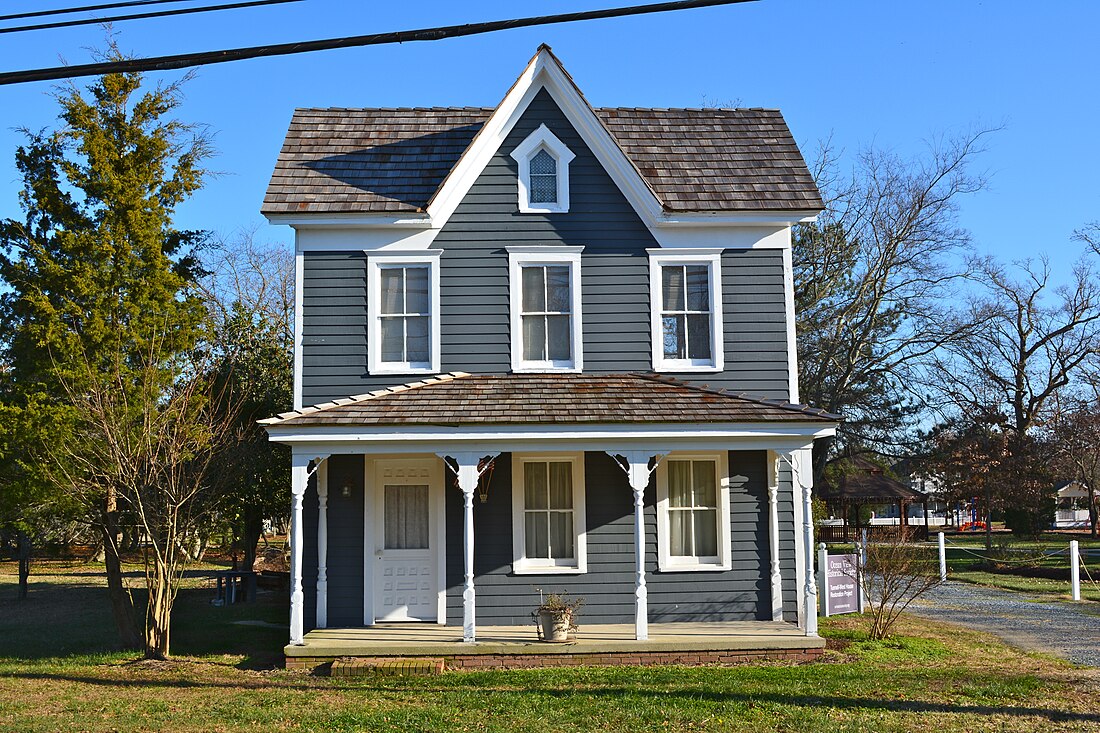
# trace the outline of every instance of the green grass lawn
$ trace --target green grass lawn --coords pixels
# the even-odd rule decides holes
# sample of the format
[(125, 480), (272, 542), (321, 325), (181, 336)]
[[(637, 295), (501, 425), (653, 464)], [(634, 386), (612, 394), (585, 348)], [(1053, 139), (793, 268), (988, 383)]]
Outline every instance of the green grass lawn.
[(0, 731), (242, 731), (246, 730), (399, 731), (473, 730), (642, 731), (937, 731), (1100, 731), (1100, 670), (1084, 670), (1050, 658), (1014, 651), (987, 635), (906, 618), (896, 640), (868, 642), (863, 620), (853, 617), (833, 618), (822, 626), (831, 646), (823, 662), (795, 666), (779, 664), (729, 668), (640, 667), (558, 669), (444, 674), (436, 677), (335, 679), (281, 670), (273, 664), (285, 638), (286, 597), (264, 595), (257, 604), (223, 609), (209, 606), (212, 591), (199, 579), (189, 579), (180, 596), (172, 646), (179, 657), (169, 662), (147, 662), (114, 651), (103, 581), (96, 566), (40, 567), (29, 602), (15, 601), (14, 566), (0, 563)]

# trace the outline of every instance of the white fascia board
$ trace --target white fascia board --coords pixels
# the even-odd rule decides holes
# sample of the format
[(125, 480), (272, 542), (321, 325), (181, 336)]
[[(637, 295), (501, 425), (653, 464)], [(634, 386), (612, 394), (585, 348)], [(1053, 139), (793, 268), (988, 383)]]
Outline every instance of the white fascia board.
[(760, 225), (789, 226), (800, 223), (813, 223), (821, 212), (814, 210), (803, 210), (801, 211), (792, 211), (722, 212), (684, 212), (680, 213), (664, 212), (653, 225), (659, 228), (674, 228), (722, 227), (734, 225)]
[(391, 439), (374, 442), (336, 439), (315, 435), (306, 440), (272, 437), (273, 441), (284, 443), (309, 452), (325, 451), (329, 454), (386, 455), (395, 453), (412, 454), (428, 453), (471, 452), (480, 454), (549, 452), (610, 451), (621, 454), (625, 451), (642, 451), (652, 455), (668, 453), (672, 451), (705, 452), (732, 450), (773, 450), (787, 452), (795, 451), (812, 444), (812, 438), (804, 437), (778, 439), (765, 437), (709, 439), (691, 438), (674, 439), (656, 437), (647, 439), (607, 438), (602, 440), (586, 439), (550, 441), (544, 436), (527, 440), (491, 440), (485, 439), (464, 441), (456, 440), (454, 434), (447, 434), (444, 438), (402, 442)]
[(406, 214), (402, 215), (358, 213), (295, 213), (291, 214), (264, 214), (268, 221), (274, 225), (288, 225), (294, 227), (358, 227), (385, 228), (431, 228), (431, 218), (426, 214)]
[(338, 227), (296, 227), (296, 246), (298, 252), (323, 251), (375, 251), (384, 250), (423, 251), (429, 249), (435, 237), (436, 231), (428, 229), (388, 228), (357, 228), (344, 225)]
[[(337, 425), (333, 426), (267, 426), (270, 439), (275, 442), (288, 443), (336, 442), (356, 444), (383, 443), (398, 445), (413, 442), (425, 442), (435, 445), (458, 445), (467, 443), (506, 442), (524, 445), (529, 450), (531, 442), (557, 446), (561, 442), (586, 443), (590, 441), (600, 441), (618, 445), (625, 441), (659, 442), (663, 444), (684, 443), (701, 448), (699, 441), (716, 441), (722, 445), (729, 445), (730, 441), (762, 440), (774, 449), (777, 440), (799, 447), (814, 439), (835, 435), (835, 423), (793, 423), (603, 424), (581, 425), (501, 426), (497, 425), (451, 427), (428, 425), (408, 425), (396, 430), (394, 426)], [(589, 445), (589, 451), (598, 449)]]

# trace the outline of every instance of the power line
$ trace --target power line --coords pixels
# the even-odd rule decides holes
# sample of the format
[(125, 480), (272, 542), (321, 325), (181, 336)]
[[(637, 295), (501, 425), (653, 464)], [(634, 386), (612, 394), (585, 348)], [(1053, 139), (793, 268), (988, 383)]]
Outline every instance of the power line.
[(169, 70), (262, 57), (294, 54), (325, 50), (418, 41), (428, 41), (481, 34), (517, 28), (638, 15), (751, 2), (757, 0), (678, 0), (670, 2), (534, 17), (339, 38), (136, 59), (0, 73), (0, 85), (74, 78), (112, 73), (119, 73)]
[(0, 21), (4, 21), (54, 15), (93, 11), (126, 7), (188, 2), (194, 2), (198, 0), (125, 0), (127, 1), (77, 7), (45, 10), (19, 13), (0, 16)]
[(70, 27), (93, 24), (97, 24), (189, 14), (253, 7), (294, 2), (299, 2), (303, 0), (250, 0), (246, 2), (241, 2), (221, 5), (196, 7), (99, 18), (91, 18), (6, 28), (0, 28), (0, 34)]

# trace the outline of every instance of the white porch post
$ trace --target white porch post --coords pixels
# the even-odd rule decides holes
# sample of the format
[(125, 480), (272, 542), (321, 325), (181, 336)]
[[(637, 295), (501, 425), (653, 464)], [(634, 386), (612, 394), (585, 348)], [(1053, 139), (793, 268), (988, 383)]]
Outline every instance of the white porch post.
[(327, 508), (328, 498), (327, 461), (322, 462), (317, 472), (318, 512), (317, 545), (318, 568), (317, 573), (316, 615), (316, 628), (327, 628)]
[(774, 451), (768, 451), (768, 501), (770, 564), (771, 609), (772, 621), (783, 621), (782, 577), (780, 567), (779, 515), (778, 508), (779, 474), (780, 463), (778, 457)]
[(801, 489), (802, 501), (803, 537), (803, 550), (805, 554), (806, 571), (805, 584), (805, 632), (807, 636), (816, 636), (818, 628), (817, 587), (814, 568), (815, 564), (813, 535), (812, 494), (813, 477), (812, 472), (812, 460), (806, 460), (809, 450), (803, 449), (791, 454), (794, 478)]
[[(452, 467), (456, 474), (459, 488), (462, 492), (464, 505), (463, 544), (464, 579), (463, 602), (463, 641), (469, 643), (476, 642), (476, 613), (474, 575), (474, 545), (473, 500), (480, 476), (479, 464), (485, 456), (469, 453), (458, 453), (449, 455), (455, 462), (458, 468)], [(439, 454), (445, 460), (448, 456), (444, 454)]]
[(633, 494), (636, 573), (635, 588), (635, 627), (636, 641), (648, 640), (648, 593), (645, 574), (644, 492), (648, 485), (651, 472), (649, 461), (652, 456), (651, 452), (635, 451), (612, 451), (605, 452), (618, 462), (617, 456), (625, 460), (625, 465), (620, 464), (626, 473)]
[(296, 645), (303, 644), (304, 628), (304, 596), (302, 586), (302, 566), (304, 534), (303, 529), (303, 499), (308, 481), (308, 458), (294, 453), (292, 460), (292, 507), (290, 533), (291, 555), (291, 600), (290, 623), (290, 643)]
[[(304, 542), (303, 509), (304, 495), (307, 489), (309, 477), (321, 467), (328, 455), (319, 456), (299, 453), (293, 453), (292, 458), (292, 504), (290, 533), (291, 555), (291, 589), (290, 644), (303, 645), (304, 631), (304, 596), (302, 579)], [(309, 470), (312, 461), (314, 470)]]

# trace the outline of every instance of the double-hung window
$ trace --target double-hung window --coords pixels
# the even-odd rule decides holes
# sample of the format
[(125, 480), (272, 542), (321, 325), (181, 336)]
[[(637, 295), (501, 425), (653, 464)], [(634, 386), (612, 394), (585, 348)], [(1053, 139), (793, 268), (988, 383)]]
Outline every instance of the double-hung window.
[(583, 455), (549, 456), (527, 456), (516, 454), (513, 458), (513, 523), (514, 573), (586, 572), (586, 561), (583, 464)]
[(658, 465), (658, 523), (659, 567), (663, 570), (720, 570), (730, 568), (730, 525), (729, 492), (725, 456), (721, 454), (707, 455), (682, 455), (672, 454)]
[(543, 124), (512, 150), (511, 157), (518, 163), (518, 208), (521, 213), (566, 213), (569, 209), (569, 164), (576, 155)]
[(652, 316), (653, 366), (656, 371), (720, 371), (723, 367), (721, 276), (721, 250), (649, 250)]
[(534, 246), (530, 247), (509, 247), (512, 369), (517, 372), (530, 371), (580, 371), (582, 367), (581, 338), (580, 262), (581, 247)]
[(368, 259), (368, 312), (369, 316), (368, 341), (369, 371), (373, 374), (396, 374), (435, 373), (439, 371), (439, 251), (424, 253), (369, 254)]

